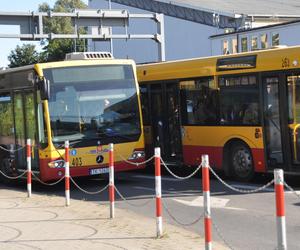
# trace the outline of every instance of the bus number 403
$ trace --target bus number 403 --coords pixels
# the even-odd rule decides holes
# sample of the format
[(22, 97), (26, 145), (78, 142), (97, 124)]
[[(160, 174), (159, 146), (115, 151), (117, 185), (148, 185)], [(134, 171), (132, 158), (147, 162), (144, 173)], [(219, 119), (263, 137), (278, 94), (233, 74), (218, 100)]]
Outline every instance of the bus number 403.
[(80, 157), (74, 157), (72, 160), (72, 166), (82, 166), (82, 158)]

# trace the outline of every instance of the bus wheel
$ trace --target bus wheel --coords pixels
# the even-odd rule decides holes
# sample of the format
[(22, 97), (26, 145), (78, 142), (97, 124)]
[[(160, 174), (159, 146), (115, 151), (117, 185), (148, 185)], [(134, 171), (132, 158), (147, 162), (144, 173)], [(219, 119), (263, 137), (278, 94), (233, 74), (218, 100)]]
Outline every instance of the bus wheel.
[(235, 179), (241, 181), (249, 181), (253, 178), (254, 174), (253, 158), (250, 149), (246, 145), (242, 143), (237, 143), (239, 144), (235, 144), (232, 146), (231, 155), (231, 166), (233, 174)]

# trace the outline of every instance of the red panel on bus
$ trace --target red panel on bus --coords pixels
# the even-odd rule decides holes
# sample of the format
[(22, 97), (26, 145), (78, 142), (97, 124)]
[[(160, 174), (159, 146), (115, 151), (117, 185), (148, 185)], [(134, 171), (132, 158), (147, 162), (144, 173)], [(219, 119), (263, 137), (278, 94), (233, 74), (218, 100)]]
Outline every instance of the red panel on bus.
[[(183, 149), (184, 163), (188, 165), (194, 165), (192, 166), (199, 165), (201, 162), (201, 156), (205, 154), (209, 155), (209, 162), (211, 166), (215, 168), (220, 169), (222, 168), (223, 150), (223, 147), (201, 146), (184, 146)], [(252, 152), (254, 164), (255, 172), (266, 172), (265, 162), (264, 155), (264, 149), (252, 148), (251, 150)]]

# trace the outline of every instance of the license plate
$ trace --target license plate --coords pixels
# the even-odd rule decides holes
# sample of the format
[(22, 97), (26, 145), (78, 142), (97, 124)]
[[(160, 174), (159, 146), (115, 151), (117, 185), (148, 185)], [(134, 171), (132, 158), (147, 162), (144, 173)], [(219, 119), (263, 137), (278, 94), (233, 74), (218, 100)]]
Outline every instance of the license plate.
[(95, 175), (100, 174), (109, 173), (109, 168), (100, 168), (96, 169), (90, 169), (89, 172), (90, 175)]

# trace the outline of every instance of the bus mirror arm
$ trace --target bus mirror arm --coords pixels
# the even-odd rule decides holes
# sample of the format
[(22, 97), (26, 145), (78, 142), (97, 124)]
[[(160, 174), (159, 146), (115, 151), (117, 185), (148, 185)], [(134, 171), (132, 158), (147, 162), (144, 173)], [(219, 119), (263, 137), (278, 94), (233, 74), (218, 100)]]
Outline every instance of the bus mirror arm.
[(44, 77), (40, 79), (39, 78), (38, 84), (38, 88), (40, 91), (41, 99), (44, 100), (49, 100), (50, 98), (50, 84), (49, 80), (48, 80)]

